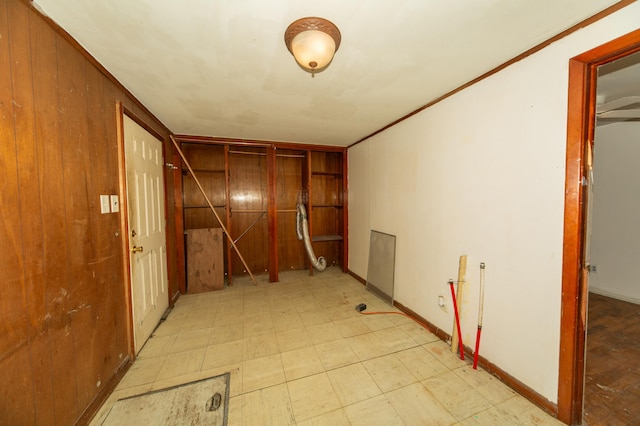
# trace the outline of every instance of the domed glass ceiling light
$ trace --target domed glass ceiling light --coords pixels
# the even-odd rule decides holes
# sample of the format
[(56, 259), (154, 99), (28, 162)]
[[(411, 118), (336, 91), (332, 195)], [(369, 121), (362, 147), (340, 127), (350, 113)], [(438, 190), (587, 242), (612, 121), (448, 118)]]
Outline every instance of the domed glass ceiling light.
[(339, 48), (341, 40), (341, 34), (337, 27), (331, 22), (325, 19), (316, 17), (305, 17), (297, 20), (290, 24), (286, 30), (284, 35), (285, 43), (288, 49), (292, 54), (297, 62), (305, 71), (310, 72), (313, 77), (315, 73), (320, 72), (327, 68), (331, 62), (335, 53)]

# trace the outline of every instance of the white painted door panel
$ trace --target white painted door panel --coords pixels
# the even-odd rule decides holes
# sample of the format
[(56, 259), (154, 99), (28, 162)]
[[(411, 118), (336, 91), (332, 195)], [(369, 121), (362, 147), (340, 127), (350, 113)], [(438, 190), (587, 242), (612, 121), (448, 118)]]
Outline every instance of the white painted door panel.
[(125, 152), (130, 250), (130, 266), (134, 337), (136, 353), (140, 350), (160, 320), (168, 305), (168, 281), (167, 276), (163, 165), (162, 142), (125, 115), (124, 122)]

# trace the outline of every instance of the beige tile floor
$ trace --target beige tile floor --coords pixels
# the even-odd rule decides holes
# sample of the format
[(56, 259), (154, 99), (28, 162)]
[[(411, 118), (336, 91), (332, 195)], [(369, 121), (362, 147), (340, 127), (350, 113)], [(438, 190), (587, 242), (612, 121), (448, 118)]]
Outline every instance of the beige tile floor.
[(233, 286), (218, 292), (181, 296), (167, 319), (159, 326), (140, 352), (138, 358), (91, 423), (98, 426), (117, 399), (217, 375), (231, 371), (229, 425), (555, 425), (560, 423), (481, 369), (476, 370), (450, 352), (448, 345), (410, 319), (399, 315), (361, 315), (353, 309), (357, 303), (367, 303), (367, 312), (395, 310), (367, 291), (361, 283), (334, 267), (328, 270), (310, 277), (307, 271), (293, 271), (280, 274), (280, 283), (267, 283), (267, 277), (259, 277), (257, 286), (246, 278), (236, 279)]

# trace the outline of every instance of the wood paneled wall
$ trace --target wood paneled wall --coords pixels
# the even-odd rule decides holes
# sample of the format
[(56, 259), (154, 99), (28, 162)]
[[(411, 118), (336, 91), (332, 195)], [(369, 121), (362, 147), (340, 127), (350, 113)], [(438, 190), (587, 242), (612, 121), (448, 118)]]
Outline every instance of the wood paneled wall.
[[(131, 350), (128, 338), (126, 294), (119, 213), (100, 215), (99, 194), (118, 194), (118, 145), (116, 129), (116, 102), (121, 101), (126, 108), (163, 136), (169, 132), (118, 83), (92, 60), (65, 34), (24, 1), (0, 0), (0, 214), (0, 379), (0, 425), (46, 424), (67, 425), (75, 423), (103, 397), (119, 371), (126, 364)], [(176, 293), (180, 276), (176, 265), (175, 227), (167, 227), (170, 295)], [(167, 223), (174, 223), (174, 209), (167, 209)], [(175, 196), (169, 190), (166, 203), (173, 205)], [(169, 173), (166, 186), (172, 188), (174, 175)], [(173, 158), (167, 143), (166, 157)]]

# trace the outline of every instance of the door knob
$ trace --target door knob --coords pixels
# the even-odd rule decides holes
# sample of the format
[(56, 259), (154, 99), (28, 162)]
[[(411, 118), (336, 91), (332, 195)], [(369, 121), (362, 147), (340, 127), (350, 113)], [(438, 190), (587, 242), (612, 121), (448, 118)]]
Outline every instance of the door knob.
[(138, 247), (137, 246), (133, 246), (132, 250), (130, 250), (134, 253), (140, 252), (144, 252), (142, 251), (144, 250), (142, 246)]

